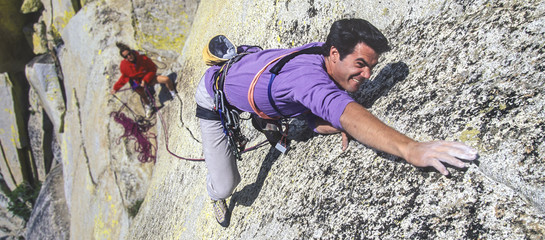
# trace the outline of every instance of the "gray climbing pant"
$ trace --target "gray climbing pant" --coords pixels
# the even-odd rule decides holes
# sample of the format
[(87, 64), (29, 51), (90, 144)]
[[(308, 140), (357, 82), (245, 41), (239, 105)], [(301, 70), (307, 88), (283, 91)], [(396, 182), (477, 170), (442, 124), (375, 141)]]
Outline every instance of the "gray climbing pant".
[[(208, 171), (207, 178), (207, 190), (211, 199), (216, 200), (220, 200), (228, 198), (232, 193), (241, 180), (240, 174), (238, 170), (236, 159), (229, 147), (228, 137), (223, 132), (223, 128), (220, 120), (209, 120), (200, 118), (200, 122), (203, 153)], [(207, 91), (205, 85), (204, 76), (199, 83), (195, 95), (196, 104), (208, 110), (212, 110), (214, 101)]]

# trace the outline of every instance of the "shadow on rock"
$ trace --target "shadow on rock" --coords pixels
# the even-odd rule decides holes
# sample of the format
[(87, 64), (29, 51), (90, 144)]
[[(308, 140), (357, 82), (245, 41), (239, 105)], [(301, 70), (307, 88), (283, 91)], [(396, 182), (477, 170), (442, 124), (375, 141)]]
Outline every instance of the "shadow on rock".
[(374, 103), (381, 97), (387, 95), (391, 88), (398, 82), (405, 80), (409, 73), (409, 69), (407, 65), (403, 62), (398, 62), (394, 63), (391, 63), (385, 66), (375, 78), (371, 81), (366, 81), (360, 88), (360, 90), (351, 95), (355, 100), (366, 108), (371, 108)]
[(240, 191), (236, 192), (232, 195), (231, 200), (229, 204), (229, 209), (231, 213), (237, 203), (244, 206), (251, 206), (258, 196), (264, 184), (264, 182), (274, 162), (278, 159), (281, 154), (281, 152), (277, 150), (273, 147), (271, 147), (262, 164), (255, 182), (251, 184), (247, 185)]

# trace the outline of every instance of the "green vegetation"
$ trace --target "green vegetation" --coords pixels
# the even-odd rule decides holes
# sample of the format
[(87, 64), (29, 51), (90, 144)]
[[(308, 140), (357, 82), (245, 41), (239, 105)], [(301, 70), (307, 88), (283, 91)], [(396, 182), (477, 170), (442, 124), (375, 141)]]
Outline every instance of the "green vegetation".
[(25, 221), (29, 220), (32, 210), (40, 191), (41, 184), (35, 187), (31, 186), (28, 182), (24, 182), (19, 185), (12, 191), (10, 193), (6, 194), (9, 199), (8, 210), (14, 214), (14, 215), (22, 217)]
[(143, 200), (137, 200), (134, 204), (127, 209), (128, 211), (129, 216), (132, 218), (134, 218), (137, 214), (138, 213), (141, 206), (143, 202)]

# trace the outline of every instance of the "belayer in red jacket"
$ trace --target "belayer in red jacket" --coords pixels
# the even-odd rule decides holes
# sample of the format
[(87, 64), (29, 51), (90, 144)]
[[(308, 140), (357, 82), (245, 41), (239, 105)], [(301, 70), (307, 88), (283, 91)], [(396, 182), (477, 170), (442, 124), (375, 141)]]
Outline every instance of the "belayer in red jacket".
[(110, 93), (115, 94), (124, 85), (129, 82), (132, 89), (138, 93), (145, 104), (146, 114), (148, 117), (151, 112), (151, 105), (144, 88), (147, 86), (153, 87), (157, 83), (161, 83), (166, 85), (170, 92), (172, 97), (174, 98), (176, 93), (172, 81), (166, 76), (156, 75), (157, 67), (150, 58), (144, 55), (140, 55), (137, 51), (133, 50), (123, 43), (118, 43), (116, 44), (120, 51), (120, 55), (125, 59), (121, 61), (120, 67), (121, 75), (118, 81), (114, 85)]

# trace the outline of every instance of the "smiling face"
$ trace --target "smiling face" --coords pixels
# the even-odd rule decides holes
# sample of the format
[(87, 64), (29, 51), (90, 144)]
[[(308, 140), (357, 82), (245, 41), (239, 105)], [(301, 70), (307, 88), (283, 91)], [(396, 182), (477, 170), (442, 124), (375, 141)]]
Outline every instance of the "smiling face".
[(378, 62), (379, 55), (371, 48), (364, 43), (359, 43), (354, 47), (354, 51), (350, 54), (347, 55), (340, 61), (340, 55), (337, 49), (333, 45), (330, 50), (330, 55), (326, 59), (326, 68), (329, 75), (340, 87), (349, 92), (356, 92), (364, 81), (370, 78), (373, 68)]

